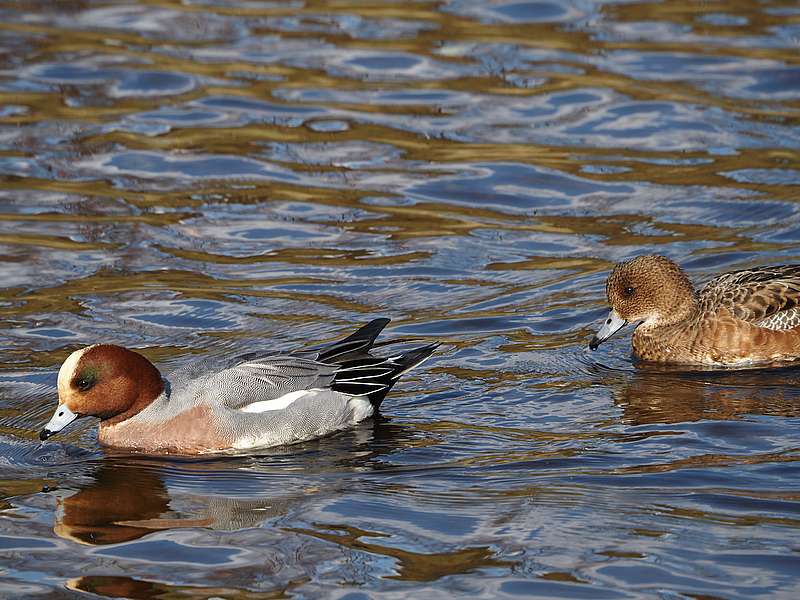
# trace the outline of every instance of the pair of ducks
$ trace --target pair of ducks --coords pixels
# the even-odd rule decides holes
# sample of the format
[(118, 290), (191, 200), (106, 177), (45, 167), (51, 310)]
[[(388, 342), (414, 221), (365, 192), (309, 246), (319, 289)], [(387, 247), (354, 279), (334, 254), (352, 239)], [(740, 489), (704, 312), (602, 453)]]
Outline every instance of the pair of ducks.
[[(82, 416), (100, 417), (99, 443), (109, 446), (150, 453), (197, 454), (263, 448), (313, 439), (348, 427), (373, 415), (399, 377), (428, 358), (439, 344), (435, 343), (380, 358), (369, 353), (388, 319), (375, 319), (347, 338), (319, 350), (233, 359), (226, 365), (204, 359), (177, 370), (167, 381), (143, 355), (115, 345), (98, 344), (73, 352), (58, 373), (59, 406), (39, 436), (43, 441)], [(632, 338), (633, 352), (640, 360), (664, 363), (736, 367), (800, 359), (800, 265), (765, 267), (722, 274), (696, 293), (682, 268), (663, 256), (643, 256), (616, 265), (608, 278), (606, 287), (611, 313), (589, 345), (593, 349), (629, 323), (638, 323)]]

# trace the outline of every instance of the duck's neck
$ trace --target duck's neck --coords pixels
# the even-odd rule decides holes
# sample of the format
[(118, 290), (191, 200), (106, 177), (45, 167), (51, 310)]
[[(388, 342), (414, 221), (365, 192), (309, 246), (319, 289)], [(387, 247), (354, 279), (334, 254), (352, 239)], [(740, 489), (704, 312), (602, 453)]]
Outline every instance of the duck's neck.
[(111, 426), (127, 420), (137, 415), (150, 406), (163, 395), (165, 395), (165, 385), (159, 376), (158, 385), (149, 386), (141, 391), (127, 410), (114, 416), (101, 421), (101, 426)]
[(671, 307), (659, 313), (652, 318), (645, 321), (636, 329), (642, 333), (655, 330), (661, 330), (665, 328), (675, 328), (694, 327), (700, 315), (699, 302), (691, 289), (678, 291), (667, 305)]

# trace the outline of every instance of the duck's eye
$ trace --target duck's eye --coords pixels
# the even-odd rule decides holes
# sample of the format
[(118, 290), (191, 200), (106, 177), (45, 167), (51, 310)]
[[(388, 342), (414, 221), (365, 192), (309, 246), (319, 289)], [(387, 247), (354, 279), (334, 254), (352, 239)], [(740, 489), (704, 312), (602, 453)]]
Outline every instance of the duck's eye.
[(628, 298), (634, 295), (635, 289), (629, 286), (624, 288), (623, 292), (624, 296)]
[(93, 380), (86, 378), (81, 378), (76, 382), (76, 386), (80, 391), (84, 392), (88, 390), (93, 386), (94, 382)]

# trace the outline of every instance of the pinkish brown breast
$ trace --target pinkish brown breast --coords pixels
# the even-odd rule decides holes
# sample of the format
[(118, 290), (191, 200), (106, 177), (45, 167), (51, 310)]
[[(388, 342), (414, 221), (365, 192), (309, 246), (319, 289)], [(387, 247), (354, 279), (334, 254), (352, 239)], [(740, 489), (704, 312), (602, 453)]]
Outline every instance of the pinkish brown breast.
[(184, 454), (197, 454), (227, 449), (232, 447), (233, 440), (224, 435), (214, 423), (213, 412), (209, 407), (201, 405), (181, 413), (170, 419), (161, 423), (137, 421), (135, 417), (122, 422), (111, 425), (100, 423), (98, 438), (101, 444), (111, 447), (146, 452), (166, 452)]

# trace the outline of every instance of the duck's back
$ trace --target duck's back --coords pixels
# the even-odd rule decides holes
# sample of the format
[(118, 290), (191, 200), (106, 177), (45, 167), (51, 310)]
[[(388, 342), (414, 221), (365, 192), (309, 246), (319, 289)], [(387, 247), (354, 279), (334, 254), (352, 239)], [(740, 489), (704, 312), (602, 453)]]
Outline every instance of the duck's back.
[(760, 267), (723, 274), (711, 280), (699, 291), (698, 300), (701, 314), (711, 317), (726, 313), (737, 319), (761, 328), (778, 331), (787, 331), (800, 327), (800, 265), (781, 265)]
[(640, 328), (634, 332), (633, 341), (634, 352), (639, 358), (649, 361), (736, 367), (764, 365), (800, 360), (800, 264), (756, 268), (723, 274), (709, 281), (697, 294), (698, 309), (692, 318), (680, 323), (655, 330), (645, 331)]

